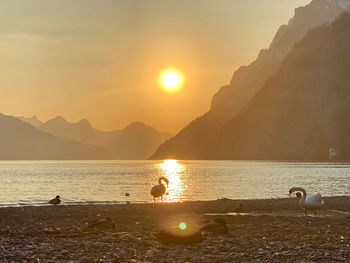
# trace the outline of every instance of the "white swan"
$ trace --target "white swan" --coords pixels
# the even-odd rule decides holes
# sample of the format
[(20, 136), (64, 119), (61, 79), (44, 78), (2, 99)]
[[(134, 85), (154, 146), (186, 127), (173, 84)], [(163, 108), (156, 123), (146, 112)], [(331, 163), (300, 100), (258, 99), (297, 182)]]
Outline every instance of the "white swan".
[(168, 187), (169, 182), (167, 178), (163, 177), (160, 177), (158, 181), (159, 185), (153, 186), (151, 190), (151, 194), (153, 197), (155, 203), (155, 198), (161, 197), (161, 200), (163, 200), (163, 196), (166, 192), (166, 188), (164, 184), (162, 184), (162, 180), (164, 180)]
[(307, 211), (313, 211), (315, 214), (316, 216), (316, 212), (323, 206), (324, 202), (324, 201), (322, 198), (321, 194), (317, 193), (313, 195), (308, 195), (306, 192), (306, 190), (300, 187), (294, 187), (289, 190), (289, 195), (296, 191), (299, 191), (303, 193), (299, 200), (299, 203), (300, 207), (304, 209), (306, 215), (307, 213)]

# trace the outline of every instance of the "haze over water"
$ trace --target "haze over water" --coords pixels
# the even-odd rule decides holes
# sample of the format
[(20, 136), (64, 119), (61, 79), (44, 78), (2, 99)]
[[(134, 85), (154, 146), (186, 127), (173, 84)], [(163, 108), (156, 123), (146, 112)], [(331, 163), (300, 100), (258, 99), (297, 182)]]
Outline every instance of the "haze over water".
[[(336, 196), (349, 195), (350, 191), (349, 181), (350, 164), (305, 163), (258, 162), (238, 161), (79, 161), (2, 161), (0, 168), (0, 206), (43, 205), (57, 194), (61, 195), (63, 204), (111, 203), (140, 202), (151, 202), (150, 188), (156, 184), (160, 175), (168, 178), (170, 182), (168, 190), (169, 194), (165, 196), (165, 202), (170, 202), (192, 200), (213, 200), (221, 198), (246, 199), (286, 198), (290, 187), (295, 186), (302, 186), (310, 193), (317, 191), (326, 196)], [(129, 198), (124, 196), (126, 192), (130, 194)]]

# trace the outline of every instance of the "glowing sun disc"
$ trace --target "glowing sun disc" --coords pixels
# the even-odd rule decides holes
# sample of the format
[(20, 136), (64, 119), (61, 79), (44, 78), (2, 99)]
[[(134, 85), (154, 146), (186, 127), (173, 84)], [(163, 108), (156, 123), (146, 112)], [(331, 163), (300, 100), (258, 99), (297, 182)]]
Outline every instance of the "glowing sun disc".
[(161, 73), (159, 79), (159, 83), (165, 90), (170, 91), (175, 91), (179, 89), (182, 86), (183, 80), (182, 74), (178, 71), (174, 69), (167, 69)]

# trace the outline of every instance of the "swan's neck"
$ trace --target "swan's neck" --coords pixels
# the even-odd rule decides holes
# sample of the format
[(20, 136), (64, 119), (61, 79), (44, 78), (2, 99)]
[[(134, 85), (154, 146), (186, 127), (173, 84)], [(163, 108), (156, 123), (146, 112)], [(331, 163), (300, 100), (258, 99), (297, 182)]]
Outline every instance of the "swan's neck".
[(163, 177), (161, 177), (160, 179), (159, 177), (158, 183), (159, 181), (159, 185), (165, 185), (162, 183), (163, 179), (165, 183), (168, 184), (167, 179)]
[(306, 198), (307, 195), (306, 190), (300, 187), (298, 187), (294, 189), (294, 191), (298, 191), (302, 192), (302, 196), (300, 200), (300, 202), (304, 202)]

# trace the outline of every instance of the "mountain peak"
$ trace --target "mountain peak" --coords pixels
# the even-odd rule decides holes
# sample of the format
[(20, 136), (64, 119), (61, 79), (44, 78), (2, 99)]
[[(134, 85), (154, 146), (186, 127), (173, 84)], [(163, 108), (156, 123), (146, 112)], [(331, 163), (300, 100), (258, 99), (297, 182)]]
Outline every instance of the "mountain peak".
[(52, 120), (52, 121), (67, 122), (66, 119), (59, 115), (57, 116), (53, 119)]
[(133, 122), (129, 124), (126, 128), (130, 128), (141, 127), (150, 127), (145, 124), (141, 122), (137, 121), (138, 122)]
[(139, 130), (143, 130), (147, 129), (150, 130), (155, 131), (153, 127), (147, 125), (141, 122), (137, 121), (138, 122), (133, 122), (128, 125), (124, 128), (123, 127), (122, 131), (128, 131), (132, 130), (136, 131)]
[(23, 116), (17, 117), (19, 119), (24, 122), (28, 123), (35, 127), (40, 127), (38, 126), (42, 125), (42, 121), (38, 119), (34, 114), (32, 117), (27, 118)]
[(83, 126), (86, 127), (92, 127), (91, 123), (86, 119), (83, 119), (79, 121), (78, 124)]

